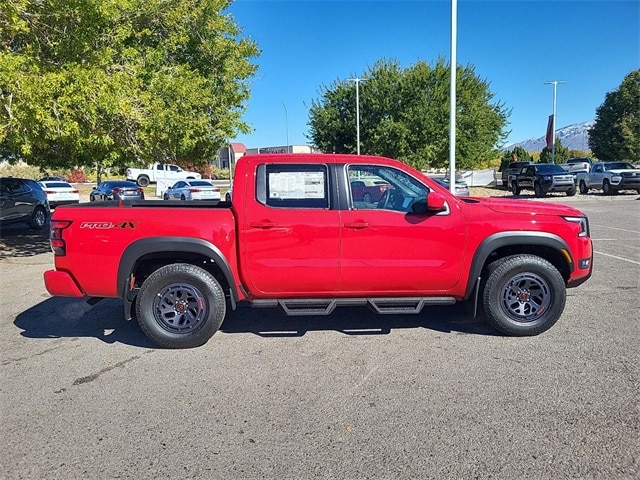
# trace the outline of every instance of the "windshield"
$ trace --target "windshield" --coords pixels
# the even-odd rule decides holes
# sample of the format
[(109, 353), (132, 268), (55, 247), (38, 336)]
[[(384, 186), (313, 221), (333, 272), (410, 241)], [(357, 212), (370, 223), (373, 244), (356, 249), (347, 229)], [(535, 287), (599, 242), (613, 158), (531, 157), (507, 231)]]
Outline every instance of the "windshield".
[(627, 162), (607, 162), (609, 163), (605, 163), (604, 168), (606, 170), (627, 169), (635, 169), (635, 167), (629, 163)]
[(567, 172), (558, 165), (556, 164), (539, 164), (535, 166), (538, 173), (544, 174), (567, 173)]

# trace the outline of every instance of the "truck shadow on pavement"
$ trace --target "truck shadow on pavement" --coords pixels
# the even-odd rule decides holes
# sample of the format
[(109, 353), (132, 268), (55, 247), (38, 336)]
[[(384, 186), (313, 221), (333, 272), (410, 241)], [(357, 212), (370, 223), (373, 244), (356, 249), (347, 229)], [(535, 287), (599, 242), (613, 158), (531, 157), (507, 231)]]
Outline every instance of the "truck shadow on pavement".
[[(348, 335), (387, 335), (398, 329), (422, 328), (445, 333), (451, 333), (495, 336), (500, 334), (487, 325), (479, 318), (474, 319), (464, 304), (460, 303), (452, 306), (425, 308), (422, 313), (415, 315), (379, 315), (363, 307), (341, 307), (328, 316), (287, 316), (277, 308), (261, 309), (241, 305), (234, 311), (229, 310), (220, 331), (227, 334), (249, 333), (265, 338), (301, 337), (309, 332), (320, 331), (336, 331)], [(84, 299), (52, 297), (19, 314), (13, 324), (20, 329), (22, 337), (38, 339), (69, 338), (96, 338), (106, 343), (118, 343), (145, 348), (159, 348), (143, 334), (136, 320), (126, 321), (123, 316), (123, 305), (120, 299), (104, 299), (94, 304)]]
[(277, 308), (262, 309), (241, 305), (234, 311), (227, 312), (227, 316), (220, 330), (226, 333), (250, 333), (263, 337), (300, 337), (311, 331), (335, 331), (350, 335), (386, 335), (397, 329), (423, 328), (446, 333), (458, 333), (482, 335), (500, 335), (479, 318), (472, 318), (463, 302), (453, 306), (441, 307), (427, 307), (419, 314), (404, 314), (380, 315), (364, 307), (339, 307), (331, 315), (288, 316)]

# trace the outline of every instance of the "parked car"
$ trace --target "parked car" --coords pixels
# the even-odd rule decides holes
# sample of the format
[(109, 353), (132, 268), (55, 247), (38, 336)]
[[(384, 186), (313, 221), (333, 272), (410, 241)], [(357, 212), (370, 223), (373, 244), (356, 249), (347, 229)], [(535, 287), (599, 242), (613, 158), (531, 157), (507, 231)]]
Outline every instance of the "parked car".
[(511, 178), (512, 192), (516, 196), (520, 194), (521, 190), (533, 190), (536, 197), (543, 197), (550, 192), (564, 192), (568, 196), (572, 196), (576, 194), (577, 188), (575, 184), (574, 175), (566, 171), (556, 164), (550, 164), (540, 163), (523, 167), (519, 174)]
[[(455, 186), (455, 194), (458, 196), (470, 196), (470, 191), (468, 186), (465, 182), (456, 181)], [(450, 180), (446, 178), (441, 179), (439, 178), (434, 178), (434, 180), (448, 190), (450, 189)]]
[(203, 200), (220, 200), (221, 198), (220, 188), (214, 185), (210, 181), (202, 180), (188, 180), (184, 181), (178, 181), (164, 193), (163, 198), (166, 200), (180, 200), (184, 201)]
[(359, 179), (350, 181), (351, 187), (352, 197), (354, 201), (361, 201), (366, 203), (377, 202), (382, 198), (383, 194), (391, 185), (387, 182), (381, 179)]
[(592, 165), (589, 172), (581, 172), (577, 174), (576, 179), (581, 194), (587, 194), (590, 189), (601, 189), (605, 195), (609, 195), (617, 193), (622, 190), (636, 190), (640, 195), (640, 169), (635, 168), (633, 165), (627, 162), (600, 162)]
[(80, 195), (78, 190), (66, 181), (38, 181), (46, 195), (51, 208), (55, 208), (56, 206), (70, 204), (79, 203), (80, 199)]
[(99, 201), (120, 200), (125, 201), (142, 200), (145, 198), (143, 189), (133, 182), (124, 180), (112, 180), (102, 182), (90, 192), (90, 202)]
[(0, 177), (0, 224), (4, 225), (8, 224), (25, 222), (29, 224), (31, 228), (38, 230), (43, 229), (47, 223), (50, 213), (50, 209), (47, 196), (39, 184), (35, 181), (30, 179), (7, 177)]
[(523, 167), (534, 163), (530, 161), (513, 161), (515, 162), (510, 162), (506, 168), (502, 170), (502, 183), (503, 187), (507, 189), (511, 189), (510, 178), (513, 177), (520, 172)]
[(560, 167), (566, 171), (575, 175), (579, 173), (587, 173), (590, 169), (594, 162), (591, 158), (587, 157), (577, 157), (575, 158), (569, 158), (565, 164), (560, 164)]
[(44, 177), (38, 180), (38, 182), (49, 181), (61, 181), (66, 182), (67, 180), (66, 178), (59, 176), (46, 176), (48, 177)]

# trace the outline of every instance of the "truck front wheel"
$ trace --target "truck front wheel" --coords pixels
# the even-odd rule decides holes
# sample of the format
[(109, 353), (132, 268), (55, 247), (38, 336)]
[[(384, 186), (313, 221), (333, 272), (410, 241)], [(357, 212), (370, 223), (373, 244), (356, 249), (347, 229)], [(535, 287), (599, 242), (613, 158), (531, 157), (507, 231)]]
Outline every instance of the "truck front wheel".
[(150, 180), (148, 176), (144, 175), (142, 175), (137, 178), (137, 182), (138, 186), (143, 187), (143, 188), (146, 187), (150, 184)]
[(489, 267), (487, 278), (482, 292), (484, 309), (487, 322), (497, 330), (508, 335), (519, 336), (528, 336), (540, 334), (555, 324), (563, 312), (566, 300), (566, 290), (564, 280), (556, 268), (543, 258), (532, 255), (518, 255), (504, 258), (495, 262)]
[(513, 195), (517, 196), (520, 195), (520, 189), (518, 185), (515, 181), (512, 181), (511, 186), (511, 188)]
[(579, 189), (581, 194), (587, 194), (589, 190), (584, 180), (580, 180), (579, 185)]
[(534, 193), (537, 198), (541, 198), (545, 196), (545, 192), (542, 186), (539, 182), (536, 182), (534, 185)]
[(137, 297), (136, 308), (137, 319), (143, 332), (155, 343), (164, 348), (191, 348), (200, 346), (206, 343), (220, 327), (226, 312), (226, 305), (224, 293), (218, 281), (207, 271), (194, 265), (177, 263), (165, 266), (157, 270), (144, 281)]

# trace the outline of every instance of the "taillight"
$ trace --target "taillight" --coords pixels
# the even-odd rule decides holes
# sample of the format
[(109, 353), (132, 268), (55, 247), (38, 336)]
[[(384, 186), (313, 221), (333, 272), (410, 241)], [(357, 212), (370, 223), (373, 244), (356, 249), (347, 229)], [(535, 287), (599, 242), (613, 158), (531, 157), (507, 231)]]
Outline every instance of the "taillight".
[(63, 237), (63, 230), (67, 228), (71, 225), (72, 221), (60, 220), (51, 220), (50, 235), (50, 245), (53, 252), (56, 256), (66, 256), (66, 243)]
[(201, 191), (200, 189), (195, 188), (191, 188), (188, 190), (192, 193), (197, 193)]
[(117, 194), (119, 194), (123, 192), (124, 191), (120, 188), (114, 188), (112, 191), (112, 193)]

